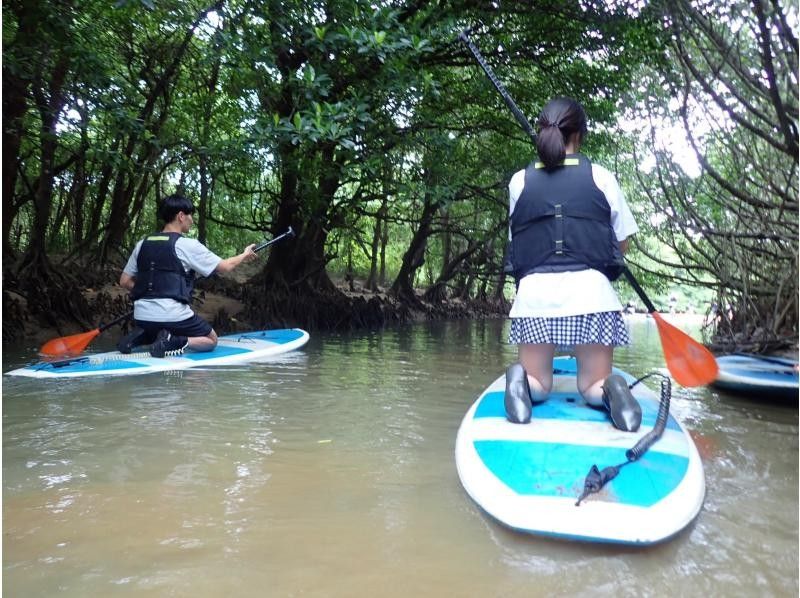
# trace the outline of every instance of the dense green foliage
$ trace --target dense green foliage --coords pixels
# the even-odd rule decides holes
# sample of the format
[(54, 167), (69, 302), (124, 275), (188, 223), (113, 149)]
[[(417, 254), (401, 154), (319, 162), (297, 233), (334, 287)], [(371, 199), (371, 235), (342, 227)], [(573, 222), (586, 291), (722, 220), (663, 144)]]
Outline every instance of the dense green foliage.
[[(630, 183), (644, 200), (637, 206), (647, 229), (636, 241), (641, 265), (680, 284), (705, 287), (713, 291), (712, 302), (721, 308), (715, 342), (727, 349), (757, 350), (797, 344), (798, 299), (798, 52), (796, 7), (757, 0), (720, 3), (665, 0), (659, 3), (670, 38), (665, 50), (676, 68), (669, 70), (643, 68), (640, 87), (628, 96), (628, 106), (643, 124), (643, 140), (632, 149), (637, 156), (652, 155), (650, 167), (631, 171)], [(703, 167), (699, 174), (687, 171), (685, 156), (678, 155), (658, 133), (665, 123), (674, 123), (687, 141), (684, 151)]]
[[(292, 227), (299, 235), (293, 243), (274, 247), (257, 283), (263, 290), (322, 295), (336, 292), (330, 275), (362, 278), (369, 289), (388, 288), (398, 298), (416, 301), (415, 289), (425, 286), (427, 301), (456, 297), (500, 300), (508, 290), (501, 269), (507, 228), (506, 185), (510, 176), (532, 158), (533, 148), (456, 35), (464, 28), (483, 23), (471, 34), (514, 97), (530, 115), (553, 95), (570, 95), (583, 101), (592, 122), (585, 152), (620, 172), (633, 205), (643, 204), (632, 149), (616, 122), (626, 106), (664, 104), (676, 91), (668, 85), (634, 88), (647, 72), (674, 83), (681, 78), (672, 68), (665, 6), (640, 7), (641, 2), (563, 1), (504, 3), (389, 1), (190, 1), (11, 0), (3, 4), (4, 173), (3, 206), (4, 279), (21, 292), (53, 292), (58, 286), (36, 284), (51, 275), (53, 261), (119, 265), (139, 237), (158, 225), (154, 212), (159, 198), (178, 189), (198, 203), (197, 236), (223, 256)], [(690, 233), (680, 251), (697, 254), (688, 225), (677, 234)], [(735, 164), (728, 163), (724, 176), (735, 176)], [(714, 285), (713, 271), (703, 280)]]

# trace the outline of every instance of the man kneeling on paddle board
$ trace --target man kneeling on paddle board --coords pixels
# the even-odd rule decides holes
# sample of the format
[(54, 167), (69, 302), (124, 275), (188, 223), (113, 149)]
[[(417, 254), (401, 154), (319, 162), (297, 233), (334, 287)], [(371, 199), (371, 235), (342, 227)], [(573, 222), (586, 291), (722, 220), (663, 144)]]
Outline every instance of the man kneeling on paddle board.
[(512, 320), (509, 343), (518, 345), (519, 362), (507, 368), (505, 406), (508, 419), (516, 423), (527, 423), (531, 418), (532, 404), (546, 399), (553, 384), (553, 359), (556, 347), (571, 347), (576, 355), (578, 390), (590, 406), (607, 408), (615, 426), (621, 430), (636, 431), (641, 423), (641, 410), (622, 377), (612, 374), (613, 348), (628, 343), (628, 331), (621, 314), (622, 306), (611, 284), (621, 273), (624, 265), (622, 254), (627, 248), (628, 240), (638, 229), (617, 181), (607, 169), (592, 163), (578, 151), (587, 130), (587, 119), (582, 106), (571, 98), (556, 98), (546, 105), (538, 119), (537, 151), (540, 159), (514, 175), (509, 183), (510, 205), (511, 260), (518, 291), (510, 313)]
[(187, 348), (201, 352), (213, 350), (217, 344), (217, 335), (212, 326), (190, 308), (195, 275), (206, 277), (215, 272), (224, 273), (232, 271), (243, 262), (255, 259), (254, 244), (248, 245), (241, 254), (225, 259), (220, 258), (198, 241), (184, 236), (192, 228), (194, 208), (192, 201), (176, 193), (164, 199), (159, 208), (159, 216), (165, 224), (162, 232), (150, 235), (137, 243), (120, 277), (119, 285), (130, 291), (134, 302), (134, 316), (135, 328), (117, 344), (121, 353), (131, 353), (134, 347), (151, 343), (150, 354), (155, 357), (178, 354)]

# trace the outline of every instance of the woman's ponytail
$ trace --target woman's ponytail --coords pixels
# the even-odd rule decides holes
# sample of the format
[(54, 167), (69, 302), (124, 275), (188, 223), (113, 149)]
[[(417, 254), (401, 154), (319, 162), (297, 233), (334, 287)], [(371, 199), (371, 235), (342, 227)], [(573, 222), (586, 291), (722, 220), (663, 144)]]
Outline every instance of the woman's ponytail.
[(570, 98), (560, 97), (553, 99), (544, 107), (537, 120), (539, 131), (537, 138), (537, 152), (546, 170), (552, 170), (560, 166), (566, 155), (566, 141), (577, 131), (583, 139), (587, 131), (587, 121), (585, 111), (578, 102)]
[(555, 124), (549, 123), (543, 125), (540, 117), (539, 123), (540, 129), (537, 138), (537, 150), (540, 160), (544, 163), (545, 169), (552, 170), (558, 166), (564, 159), (565, 155), (565, 145), (564, 138), (559, 128)]

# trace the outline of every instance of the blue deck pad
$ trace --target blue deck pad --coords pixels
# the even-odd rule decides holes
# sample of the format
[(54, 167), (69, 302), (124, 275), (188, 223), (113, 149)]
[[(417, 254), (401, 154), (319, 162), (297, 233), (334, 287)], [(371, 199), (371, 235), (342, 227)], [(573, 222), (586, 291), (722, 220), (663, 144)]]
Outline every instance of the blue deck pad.
[[(577, 359), (573, 356), (556, 356), (553, 361), (553, 375), (566, 375), (571, 376), (577, 374)], [(629, 374), (615, 367), (612, 367), (612, 372), (621, 375), (627, 379), (633, 380), (634, 378)]]
[(201, 361), (252, 352), (253, 349), (236, 347), (225, 345), (217, 345), (214, 350), (207, 352), (198, 352), (188, 351), (179, 356), (182, 358), (189, 359), (193, 361)]
[[(132, 360), (123, 355), (105, 358), (94, 361), (89, 357), (75, 359), (72, 363), (56, 366), (51, 363), (38, 364), (30, 367), (39, 371), (52, 371), (58, 373), (125, 370), (139, 368), (148, 368), (152, 365)], [(221, 345), (217, 345), (214, 350), (207, 352), (197, 352), (187, 351), (178, 357), (195, 361), (202, 361), (235, 355), (250, 353), (252, 349), (240, 347)]]
[[(481, 440), (474, 442), (475, 449), (487, 468), (501, 481), (519, 495), (562, 497), (578, 497), (583, 491), (585, 478), (593, 464), (601, 469), (609, 465), (617, 465), (626, 461), (625, 449), (597, 446), (499, 440)], [(600, 493), (592, 495), (591, 499), (643, 507), (650, 507), (668, 495), (680, 484), (688, 469), (689, 460), (685, 457), (650, 451), (637, 461), (622, 467), (618, 476), (606, 485)]]
[(227, 335), (220, 338), (235, 341), (241, 339), (254, 339), (261, 340), (283, 344), (299, 339), (303, 336), (303, 331), (298, 329), (281, 329), (277, 330), (267, 330)]
[(28, 369), (39, 371), (50, 371), (58, 373), (123, 370), (126, 369), (147, 368), (147, 364), (127, 360), (105, 359), (94, 363), (88, 358), (81, 358), (75, 360), (71, 363), (64, 365), (56, 366), (51, 363), (44, 363), (32, 365)]
[[(532, 419), (551, 419), (575, 421), (600, 422), (611, 421), (606, 411), (602, 409), (596, 409), (588, 406), (577, 392), (573, 393), (554, 392), (543, 402), (533, 405)], [(488, 392), (480, 402), (476, 410), (474, 418), (496, 417), (505, 418), (504, 395), (503, 391)], [(658, 410), (658, 404), (651, 400), (639, 401), (642, 409), (642, 426), (655, 426)], [(680, 427), (671, 415), (667, 423), (667, 428), (680, 431)]]

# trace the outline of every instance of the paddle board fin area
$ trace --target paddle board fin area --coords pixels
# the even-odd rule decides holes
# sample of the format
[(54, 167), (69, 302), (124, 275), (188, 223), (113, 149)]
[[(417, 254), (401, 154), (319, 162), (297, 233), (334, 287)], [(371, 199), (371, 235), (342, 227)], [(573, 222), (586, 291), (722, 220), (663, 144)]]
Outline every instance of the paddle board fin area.
[[(584, 489), (574, 506), (579, 506), (582, 501), (591, 494), (599, 492), (606, 484), (617, 476), (622, 467), (640, 458), (662, 435), (668, 419), (671, 394), (671, 383), (668, 377), (655, 372), (635, 381), (631, 387), (654, 375), (662, 376), (661, 396), (658, 415), (653, 429), (625, 453), (626, 461), (615, 466), (609, 466), (600, 471), (596, 464), (591, 467), (584, 483)], [(614, 396), (619, 397), (625, 393), (630, 396), (630, 400), (635, 406), (634, 410), (629, 403), (624, 408), (617, 413), (616, 417), (625, 418), (625, 425), (629, 424), (628, 418), (632, 418), (636, 428), (624, 431), (637, 431), (641, 423), (641, 408), (632, 395), (628, 386), (623, 377), (617, 374), (611, 374), (604, 385), (604, 404), (606, 400), (606, 393), (612, 394), (610, 410), (615, 427), (622, 429), (615, 418), (614, 411)], [(606, 390), (606, 386), (610, 387), (610, 392)], [(617, 404), (617, 410), (623, 408)]]
[(584, 483), (584, 489), (582, 493), (575, 504), (575, 506), (579, 506), (582, 501), (590, 495), (598, 492), (604, 487), (606, 483), (616, 478), (622, 466), (626, 465), (629, 461), (616, 466), (611, 466), (605, 467), (602, 471), (598, 469), (596, 464), (592, 465)]

